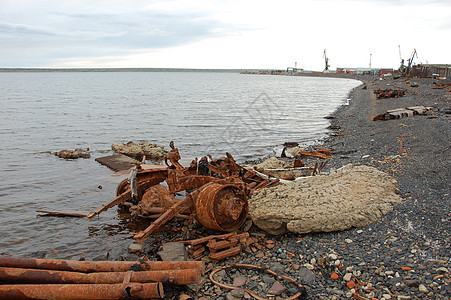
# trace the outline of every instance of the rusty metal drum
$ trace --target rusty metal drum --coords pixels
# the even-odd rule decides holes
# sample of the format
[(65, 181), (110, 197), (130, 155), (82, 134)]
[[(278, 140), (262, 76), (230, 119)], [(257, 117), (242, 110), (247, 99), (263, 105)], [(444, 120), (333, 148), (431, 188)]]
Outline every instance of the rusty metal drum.
[(245, 222), (247, 217), (249, 208), (248, 205), (247, 197), (243, 191), (236, 185), (230, 184), (221, 184), (212, 182), (205, 185), (199, 189), (199, 193), (195, 202), (195, 209), (197, 220), (204, 226), (210, 229), (229, 232), (236, 230)]

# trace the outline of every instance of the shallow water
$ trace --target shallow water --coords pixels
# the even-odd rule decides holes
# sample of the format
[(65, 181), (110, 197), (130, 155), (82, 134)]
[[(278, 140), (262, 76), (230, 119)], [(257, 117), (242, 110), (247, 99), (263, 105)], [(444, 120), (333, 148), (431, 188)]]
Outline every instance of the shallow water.
[[(188, 164), (192, 159), (209, 153), (214, 157), (224, 156), (225, 151), (232, 153), (237, 161), (259, 158), (272, 153), (272, 148), (287, 141), (295, 141), (306, 146), (324, 137), (329, 123), (324, 118), (345, 102), (350, 90), (359, 85), (358, 81), (347, 79), (252, 75), (229, 73), (179, 72), (123, 72), (101, 73), (91, 72), (55, 73), (0, 73), (1, 106), (0, 119), (1, 152), (0, 167), (0, 214), (1, 218), (0, 251), (15, 254), (67, 258), (83, 256), (91, 260), (109, 253), (120, 253), (132, 242), (131, 233), (137, 229), (119, 217), (116, 209), (111, 209), (89, 223), (86, 219), (38, 217), (35, 210), (77, 211), (88, 212), (96, 209), (113, 198), (116, 186), (124, 177), (95, 162), (95, 158), (112, 154), (110, 144), (146, 140), (167, 146), (172, 139), (179, 149), (184, 165)], [(50, 152), (78, 148), (90, 148), (91, 159), (67, 160), (58, 158)]]

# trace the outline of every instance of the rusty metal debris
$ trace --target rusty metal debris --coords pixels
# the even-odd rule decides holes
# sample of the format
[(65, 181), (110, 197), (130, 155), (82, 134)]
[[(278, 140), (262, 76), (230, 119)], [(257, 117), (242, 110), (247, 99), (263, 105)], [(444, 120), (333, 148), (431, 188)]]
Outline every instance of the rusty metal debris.
[[(451, 87), (451, 83), (438, 83), (434, 82), (435, 86), (436, 87), (432, 87), (432, 89), (442, 89), (449, 88)], [(449, 92), (451, 92), (451, 89), (448, 89), (450, 90), (446, 90)]]
[(127, 282), (136, 282), (140, 283), (149, 282), (160, 282), (181, 285), (185, 285), (200, 282), (201, 276), (200, 269), (161, 270), (141, 271), (137, 272), (133, 271), (119, 272), (101, 272), (87, 273), (68, 271), (44, 270), (0, 267), (0, 282), (11, 284), (75, 284), (79, 283), (90, 284), (112, 284), (121, 283), (128, 278)]
[(319, 151), (313, 152), (301, 151), (303, 152), (299, 152), (298, 155), (308, 156), (320, 158), (325, 159), (331, 159), (332, 157)]
[(428, 111), (432, 110), (433, 107), (419, 106), (411, 106), (413, 107), (400, 108), (389, 110), (388, 110), (384, 113), (377, 116), (373, 118), (373, 121), (382, 120), (398, 119), (403, 118), (410, 117), (416, 115), (426, 115)]
[(206, 271), (203, 262), (195, 261), (81, 261), (71, 260), (49, 259), (37, 259), (24, 257), (10, 256), (0, 256), (0, 267), (38, 269), (51, 270), (68, 271), (88, 273), (99, 272), (125, 272), (131, 269), (145, 270), (166, 270), (199, 268), (202, 272)]
[(279, 275), (273, 271), (259, 266), (247, 264), (241, 264), (235, 263), (237, 264), (232, 264), (228, 266), (223, 266), (216, 269), (211, 272), (209, 276), (210, 281), (217, 286), (226, 289), (230, 290), (237, 289), (241, 289), (243, 290), (256, 299), (261, 300), (269, 300), (269, 298), (265, 298), (260, 296), (249, 289), (244, 287), (238, 287), (221, 283), (215, 278), (215, 274), (223, 270), (230, 269), (251, 269), (266, 273), (271, 275), (275, 277), (279, 280), (284, 280), (288, 281), (296, 286), (298, 290), (298, 292), (292, 296), (278, 300), (292, 300), (297, 299), (301, 297), (305, 297), (307, 294), (305, 288), (294, 279), (286, 276)]
[(209, 257), (213, 262), (217, 262), (226, 258), (240, 254), (243, 251), (250, 245), (255, 242), (250, 237), (248, 233), (237, 234), (233, 233), (222, 235), (213, 235), (193, 240), (187, 241), (182, 241), (182, 243), (189, 245), (189, 251), (192, 256), (194, 260), (198, 260), (207, 255), (207, 248), (209, 252)]
[(164, 292), (163, 285), (179, 285), (198, 284), (205, 271), (205, 263), (197, 261), (81, 261), (50, 259), (38, 259), (9, 256), (0, 256), (0, 299), (125, 299), (148, 298), (164, 298)]
[[(172, 150), (163, 157), (167, 166), (142, 164), (137, 164), (129, 180), (125, 180), (119, 184), (116, 192), (117, 197), (96, 211), (89, 213), (86, 219), (91, 220), (97, 215), (116, 205), (121, 206), (128, 209), (132, 215), (149, 215), (157, 213), (161, 215), (146, 229), (137, 233), (134, 238), (142, 242), (148, 235), (157, 230), (168, 221), (174, 217), (192, 215), (205, 227), (213, 230), (231, 232), (241, 227), (246, 220), (248, 212), (248, 196), (254, 190), (278, 184), (278, 179), (267, 179), (259, 175), (254, 170), (248, 170), (237, 164), (230, 153), (226, 153), (226, 157), (213, 160), (209, 155), (192, 161), (189, 167), (182, 166), (179, 162), (181, 158), (179, 151), (171, 140), (170, 146)], [(187, 195), (182, 199), (176, 199), (173, 194), (184, 191)], [(162, 209), (157, 212), (155, 208)]]
[(86, 217), (86, 214), (69, 212), (59, 212), (43, 210), (36, 210), (36, 212), (41, 213), (43, 213), (44, 214), (39, 216), (48, 216), (65, 217), (73, 217), (82, 218)]
[(382, 90), (374, 90), (374, 93), (378, 99), (385, 98), (394, 98), (403, 97), (405, 94), (407, 90), (404, 89), (400, 90), (394, 89), (396, 90), (390, 89), (386, 89)]
[(160, 298), (164, 298), (163, 284), (159, 283), (120, 283), (118, 284), (24, 284), (0, 285), (0, 299), (9, 299), (13, 300), (22, 299), (58, 299), (62, 300), (69, 299), (137, 299)]

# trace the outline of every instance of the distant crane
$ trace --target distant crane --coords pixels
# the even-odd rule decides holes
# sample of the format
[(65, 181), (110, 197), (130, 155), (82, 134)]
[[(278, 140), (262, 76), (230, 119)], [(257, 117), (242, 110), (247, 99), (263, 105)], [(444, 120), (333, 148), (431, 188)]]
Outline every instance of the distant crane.
[(417, 52), (415, 48), (412, 53), (410, 58), (408, 59), (408, 63), (407, 67), (410, 69), (412, 67), (414, 58), (416, 56), (418, 58)]
[(417, 52), (415, 48), (414, 48), (412, 53), (408, 60), (407, 61), (407, 65), (404, 64), (404, 59), (402, 59), (400, 45), (398, 45), (399, 49), (400, 62), (400, 66), (398, 70), (402, 73), (409, 73), (410, 70), (413, 64), (413, 61), (415, 57), (418, 58)]
[(326, 49), (324, 49), (323, 56), (323, 57), (325, 60), (325, 68), (323, 72), (326, 71), (328, 71), (330, 66), (328, 62), (329, 60), (326, 53)]

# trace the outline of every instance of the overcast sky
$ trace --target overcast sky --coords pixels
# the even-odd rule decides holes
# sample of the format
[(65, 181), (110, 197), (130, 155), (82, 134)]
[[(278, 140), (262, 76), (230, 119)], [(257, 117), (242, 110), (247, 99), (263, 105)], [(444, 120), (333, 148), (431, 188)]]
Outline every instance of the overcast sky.
[(399, 68), (399, 44), (402, 56), (406, 61), (415, 47), (419, 56), (413, 61), (427, 63), (451, 63), (451, 0), (326, 0), (260, 1), (234, 0), (227, 1), (211, 0), (44, 0), (0, 0), (0, 67), (129, 67), (212, 68), (256, 68), (283, 69), (298, 63), (298, 67), (312, 70), (322, 70), (324, 66), (323, 52), (325, 48), (332, 69), (339, 67), (368, 67), (372, 55), (372, 67)]

